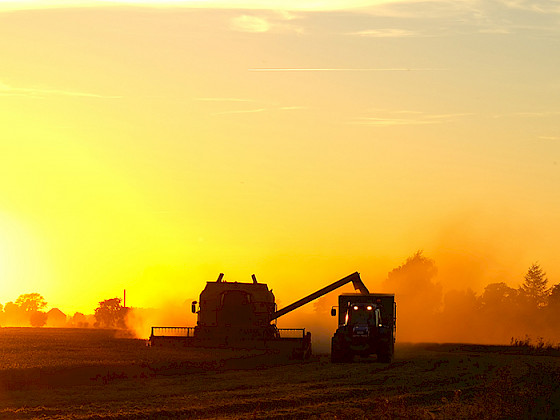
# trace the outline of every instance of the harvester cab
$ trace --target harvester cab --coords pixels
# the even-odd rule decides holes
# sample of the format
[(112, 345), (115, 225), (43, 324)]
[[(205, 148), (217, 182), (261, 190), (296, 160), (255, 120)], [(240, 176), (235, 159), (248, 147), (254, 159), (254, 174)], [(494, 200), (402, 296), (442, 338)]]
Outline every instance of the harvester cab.
[[(344, 294), (339, 296), (338, 328), (331, 342), (331, 361), (336, 362), (344, 362), (351, 361), (355, 355), (366, 356), (376, 354), (380, 362), (390, 363), (393, 359), (396, 325), (396, 304), (393, 294), (371, 294)], [(336, 308), (331, 309), (331, 315), (336, 316)]]

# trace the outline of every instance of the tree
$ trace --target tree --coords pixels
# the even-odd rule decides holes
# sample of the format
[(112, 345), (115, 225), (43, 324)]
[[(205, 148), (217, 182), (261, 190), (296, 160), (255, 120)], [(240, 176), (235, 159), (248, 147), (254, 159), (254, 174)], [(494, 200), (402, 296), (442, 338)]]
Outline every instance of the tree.
[(429, 310), (434, 311), (440, 307), (442, 298), (442, 288), (440, 284), (433, 281), (437, 273), (437, 269), (434, 260), (424, 256), (422, 251), (418, 251), (407, 259), (405, 263), (389, 272), (387, 278), (383, 284), (384, 288), (399, 295), (402, 303), (402, 299), (416, 301)]
[(38, 293), (30, 293), (28, 294), (22, 294), (16, 299), (15, 304), (27, 312), (39, 311), (43, 309), (47, 306), (47, 303), (43, 297)]
[(524, 277), (524, 282), (519, 289), (520, 293), (530, 301), (540, 308), (546, 304), (549, 291), (547, 288), (548, 279), (546, 278), (546, 274), (542, 269), (538, 263), (533, 263), (528, 270)]
[(48, 317), (47, 313), (40, 311), (32, 311), (29, 317), (29, 321), (32, 327), (41, 327), (45, 325), (47, 321)]
[(489, 308), (499, 307), (503, 305), (515, 303), (518, 294), (517, 290), (510, 287), (504, 282), (498, 283), (492, 283), (487, 285), (480, 299), (484, 307)]
[(5, 324), (11, 326), (24, 326), (28, 325), (29, 318), (29, 314), (26, 312), (18, 305), (13, 302), (7, 302), (4, 307), (4, 316)]
[(77, 312), (72, 316), (71, 322), (74, 327), (82, 328), (86, 328), (90, 326), (89, 325), (87, 318), (83, 313)]
[(548, 306), (552, 307), (556, 307), (560, 308), (560, 284), (557, 284), (550, 288), (550, 293), (548, 297)]
[(410, 257), (400, 266), (390, 271), (382, 286), (383, 290), (396, 294), (398, 300), (399, 336), (404, 340), (414, 341), (434, 339), (437, 323), (436, 315), (441, 308), (443, 294), (441, 285), (435, 279), (437, 268), (433, 260), (424, 256), (420, 250)]
[(99, 306), (95, 310), (95, 317), (97, 326), (108, 328), (126, 328), (126, 316), (128, 312), (128, 308), (122, 307), (120, 298), (112, 298), (114, 299), (109, 299), (99, 302)]

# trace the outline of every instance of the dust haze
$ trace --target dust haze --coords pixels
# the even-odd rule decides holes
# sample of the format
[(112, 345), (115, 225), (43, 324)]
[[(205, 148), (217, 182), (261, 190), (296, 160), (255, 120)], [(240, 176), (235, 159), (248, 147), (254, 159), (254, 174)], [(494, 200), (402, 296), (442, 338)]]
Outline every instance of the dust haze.
[(196, 326), (196, 316), (192, 314), (190, 309), (192, 301), (197, 299), (191, 299), (162, 301), (157, 307), (149, 308), (129, 308), (126, 319), (126, 325), (136, 338), (143, 339), (149, 338), (152, 326)]
[[(436, 251), (437, 258), (419, 250), (405, 257), (381, 279), (372, 279), (362, 275), (362, 279), (372, 293), (395, 293), (397, 302), (397, 342), (422, 342), (500, 344), (509, 344), (513, 341), (528, 339), (533, 341), (556, 344), (560, 342), (560, 331), (555, 320), (560, 319), (560, 285), (548, 280), (546, 265), (536, 261), (516, 276), (509, 273), (500, 273), (492, 247), (485, 248), (462, 232), (463, 241), (459, 243), (449, 240), (445, 242), (464, 249), (468, 245), (478, 248), (478, 254), (454, 252), (451, 246), (447, 248), (447, 252)], [(338, 294), (355, 292), (351, 285), (346, 285), (278, 319), (278, 328), (304, 328), (312, 333), (314, 352), (329, 352), (331, 339), (337, 327), (337, 318), (330, 315), (331, 308), (337, 305)], [(191, 313), (190, 305), (193, 300), (199, 300), (198, 296), (183, 300), (163, 302), (152, 309), (131, 309), (127, 319), (127, 325), (138, 338), (148, 338), (151, 326), (196, 326), (196, 316)], [(541, 285), (535, 288), (535, 284), (528, 284), (527, 276), (534, 266), (541, 270)], [(288, 302), (284, 294), (281, 303), (276, 296), (279, 309), (305, 295), (292, 296)], [(448, 231), (442, 238), (449, 238), (463, 228)], [(326, 285), (326, 283), (309, 288), (308, 294)], [(269, 283), (269, 288), (274, 288), (275, 284)]]
[[(543, 269), (538, 263), (529, 266), (525, 276), (521, 276), (522, 284), (515, 289), (503, 281), (488, 283), (479, 294), (469, 287), (444, 291), (436, 261), (419, 251), (404, 260), (402, 264), (390, 271), (378, 289), (372, 286), (364, 279), (371, 292), (395, 293), (397, 303), (397, 342), (435, 342), (458, 343), (505, 344), (528, 339), (535, 343), (560, 343), (560, 331), (556, 321), (560, 316), (560, 285), (549, 284)], [(310, 312), (295, 314), (280, 322), (304, 326), (313, 332), (315, 350), (328, 351), (331, 338), (337, 326), (336, 318), (330, 318), (330, 308), (337, 305), (337, 297), (339, 293), (354, 292), (349, 289), (335, 291), (315, 301)], [(544, 288), (532, 287), (532, 282), (524, 279), (539, 268)]]

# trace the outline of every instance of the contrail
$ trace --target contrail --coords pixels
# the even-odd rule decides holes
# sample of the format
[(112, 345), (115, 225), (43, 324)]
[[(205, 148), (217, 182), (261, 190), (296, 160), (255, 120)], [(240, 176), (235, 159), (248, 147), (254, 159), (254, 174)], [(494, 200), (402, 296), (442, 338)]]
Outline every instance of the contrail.
[(421, 71), (442, 70), (446, 70), (439, 68), (249, 68), (248, 71), (259, 72), (341, 72), (345, 71), (356, 72), (372, 72), (395, 71)]

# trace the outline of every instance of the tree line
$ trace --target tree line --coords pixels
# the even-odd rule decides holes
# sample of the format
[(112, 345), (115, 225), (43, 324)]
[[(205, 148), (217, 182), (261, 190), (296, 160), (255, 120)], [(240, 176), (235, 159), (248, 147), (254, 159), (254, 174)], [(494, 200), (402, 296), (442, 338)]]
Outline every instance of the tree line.
[(126, 319), (129, 309), (122, 306), (120, 298), (114, 298), (101, 301), (95, 310), (93, 315), (86, 315), (77, 311), (71, 316), (67, 316), (56, 307), (47, 312), (46, 308), (48, 304), (44, 297), (38, 293), (21, 294), (15, 301), (8, 302), (4, 305), (0, 304), (0, 326), (24, 326), (41, 327), (46, 326), (88, 328), (86, 327), (107, 328), (113, 328), (126, 329)]
[(536, 262), (529, 266), (519, 287), (515, 288), (508, 285), (505, 281), (489, 283), (479, 295), (466, 285), (465, 289), (454, 289), (443, 293), (442, 284), (437, 281), (437, 267), (435, 261), (425, 256), (419, 251), (410, 257), (400, 266), (390, 272), (383, 285), (385, 290), (396, 294), (398, 305), (398, 336), (405, 341), (440, 341), (490, 343), (503, 343), (526, 335), (536, 338), (560, 341), (560, 328), (557, 324), (560, 314), (560, 283), (551, 285), (541, 265)]

